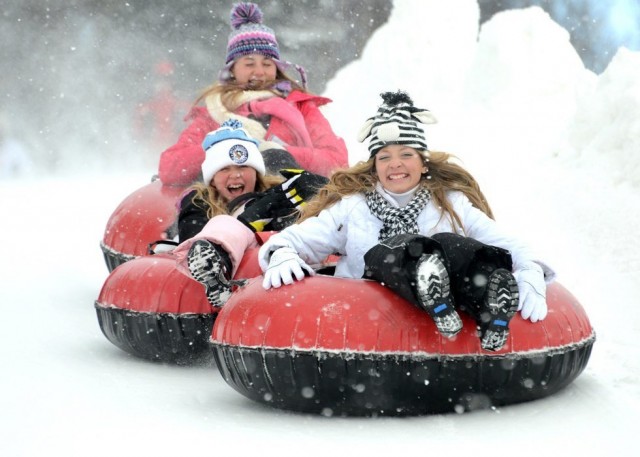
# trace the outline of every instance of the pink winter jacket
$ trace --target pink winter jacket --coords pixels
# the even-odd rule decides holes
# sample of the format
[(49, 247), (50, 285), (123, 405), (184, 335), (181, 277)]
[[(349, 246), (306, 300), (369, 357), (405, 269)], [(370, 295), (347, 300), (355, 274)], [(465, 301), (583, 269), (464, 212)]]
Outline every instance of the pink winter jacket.
[[(186, 185), (197, 179), (204, 156), (201, 144), (207, 133), (218, 128), (225, 121), (232, 118), (240, 120), (250, 135), (259, 141), (261, 150), (277, 147), (286, 149), (304, 169), (327, 177), (335, 168), (348, 166), (348, 155), (344, 141), (334, 133), (328, 121), (318, 108), (330, 102), (328, 98), (318, 96), (294, 90), (284, 99), (275, 95), (269, 91), (245, 91), (240, 104), (235, 110), (229, 112), (220, 101), (219, 96), (210, 96), (205, 99), (206, 107), (194, 107), (185, 120), (191, 120), (191, 124), (182, 132), (177, 143), (162, 153), (159, 165), (159, 176), (164, 185)], [(257, 121), (247, 116), (271, 115), (268, 131)]]

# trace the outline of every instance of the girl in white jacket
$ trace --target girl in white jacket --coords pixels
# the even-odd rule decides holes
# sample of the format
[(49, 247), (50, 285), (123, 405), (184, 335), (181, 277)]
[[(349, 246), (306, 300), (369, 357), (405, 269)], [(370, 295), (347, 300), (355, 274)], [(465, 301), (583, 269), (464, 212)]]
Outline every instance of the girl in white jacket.
[(457, 309), (465, 310), (474, 317), (479, 328), (482, 347), (487, 350), (499, 350), (507, 340), (509, 320), (520, 310), (523, 318), (536, 322), (546, 317), (546, 282), (553, 279), (554, 271), (535, 258), (525, 245), (501, 231), (493, 219), (491, 210), (475, 179), (465, 169), (450, 161), (450, 154), (428, 150), (423, 131), (418, 124), (436, 122), (430, 112), (414, 107), (407, 93), (382, 93), (384, 102), (375, 116), (367, 120), (360, 134), (360, 142), (369, 137), (370, 159), (345, 170), (335, 172), (330, 181), (304, 209), (300, 222), (271, 237), (259, 250), (260, 265), (265, 273), (263, 285), (266, 289), (292, 283), (314, 273), (309, 264), (319, 264), (330, 254), (340, 254), (334, 275), (342, 277), (375, 279), (425, 310), (433, 319), (439, 331), (447, 337), (453, 337), (463, 327)]

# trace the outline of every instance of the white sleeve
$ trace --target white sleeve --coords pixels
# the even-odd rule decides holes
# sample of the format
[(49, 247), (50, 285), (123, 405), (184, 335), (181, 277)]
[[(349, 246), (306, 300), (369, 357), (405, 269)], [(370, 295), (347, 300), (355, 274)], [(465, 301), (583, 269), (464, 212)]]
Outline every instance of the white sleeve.
[(331, 254), (343, 252), (346, 241), (346, 231), (342, 229), (346, 205), (343, 200), (320, 212), (318, 216), (305, 220), (298, 224), (291, 225), (281, 232), (270, 237), (260, 250), (259, 254), (261, 268), (265, 269), (272, 252), (281, 247), (292, 247), (304, 261), (311, 265), (320, 264)]

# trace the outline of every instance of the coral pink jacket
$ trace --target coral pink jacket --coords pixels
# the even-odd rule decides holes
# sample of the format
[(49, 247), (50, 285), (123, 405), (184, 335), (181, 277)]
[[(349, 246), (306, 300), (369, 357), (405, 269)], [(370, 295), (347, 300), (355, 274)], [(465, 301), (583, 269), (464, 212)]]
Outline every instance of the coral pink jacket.
[[(259, 141), (261, 150), (276, 146), (286, 149), (297, 161), (301, 167), (311, 172), (327, 176), (336, 168), (348, 166), (348, 155), (344, 141), (334, 133), (328, 121), (318, 108), (330, 102), (330, 99), (294, 90), (284, 99), (275, 95), (269, 91), (246, 91), (241, 104), (233, 111), (227, 110), (216, 95), (205, 99), (206, 107), (194, 107), (186, 118), (192, 122), (181, 134), (177, 143), (162, 153), (159, 166), (159, 176), (164, 185), (186, 185), (196, 180), (199, 175), (204, 156), (201, 144), (207, 133), (218, 128), (225, 121), (232, 118), (240, 120), (250, 135)], [(271, 116), (269, 126), (266, 130), (254, 117), (258, 118), (265, 115)]]

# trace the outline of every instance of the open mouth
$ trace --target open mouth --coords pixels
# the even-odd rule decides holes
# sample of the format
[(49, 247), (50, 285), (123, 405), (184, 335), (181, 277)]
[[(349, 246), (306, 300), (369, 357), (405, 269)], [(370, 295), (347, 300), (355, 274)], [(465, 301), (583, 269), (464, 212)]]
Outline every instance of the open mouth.
[(235, 196), (239, 196), (243, 194), (245, 188), (244, 184), (233, 184), (228, 186), (227, 185), (227, 190), (231, 195)]
[(405, 173), (400, 173), (402, 174), (393, 174), (388, 176), (388, 179), (391, 181), (399, 180), (407, 178), (409, 175)]

